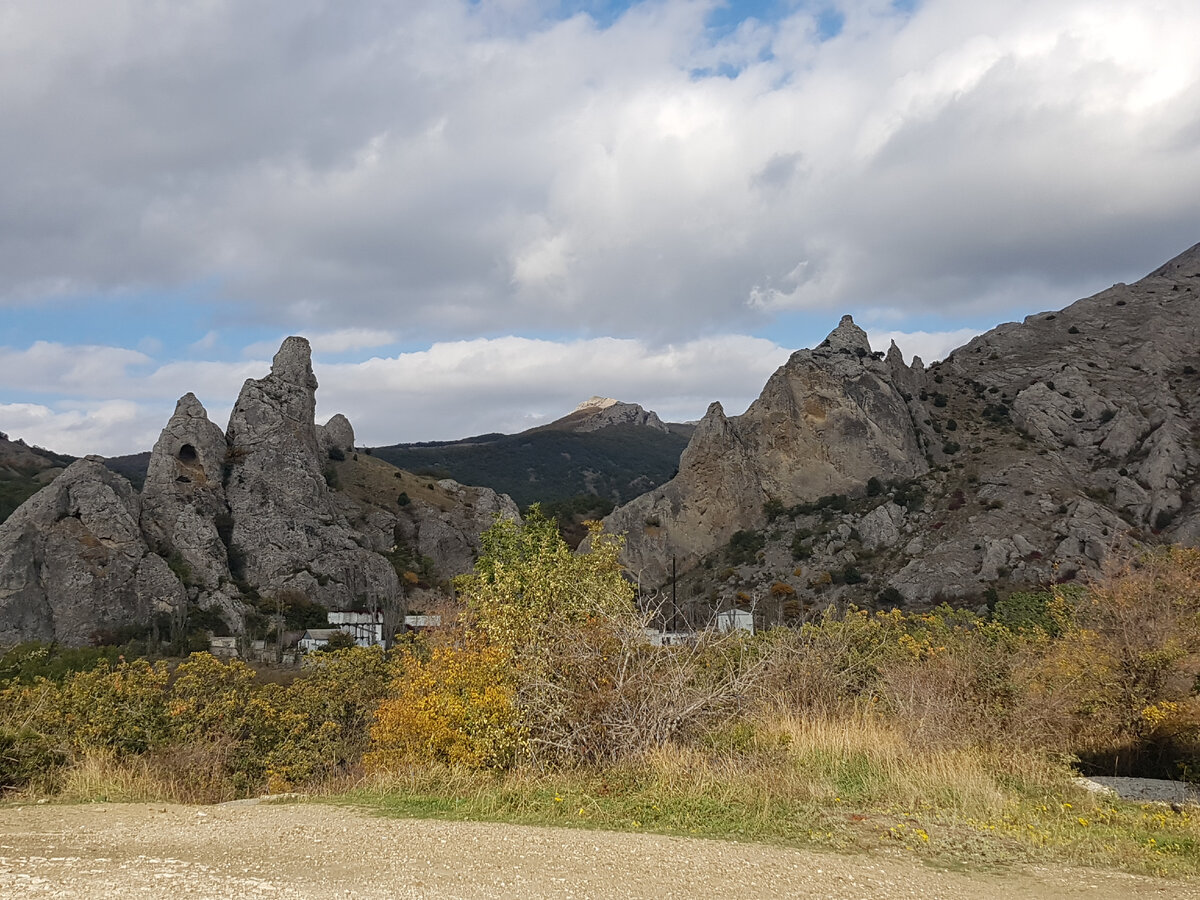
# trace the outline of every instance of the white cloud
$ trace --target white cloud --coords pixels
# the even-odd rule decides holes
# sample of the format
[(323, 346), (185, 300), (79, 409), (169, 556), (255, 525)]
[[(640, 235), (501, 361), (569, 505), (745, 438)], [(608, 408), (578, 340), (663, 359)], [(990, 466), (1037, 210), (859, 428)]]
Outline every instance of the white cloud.
[(69, 393), (87, 397), (110, 395), (111, 386), (130, 377), (130, 369), (146, 366), (152, 362), (150, 357), (138, 351), (106, 346), (71, 346), (57, 342), (37, 341), (24, 350), (0, 346), (0, 382), (10, 391), (28, 394)]
[[(1121, 0), (1025, 0), (993, 5), (927, 0), (903, 16), (877, 0), (846, 3), (843, 35), (819, 44), (811, 11), (802, 7), (775, 25), (749, 24), (714, 43), (703, 24), (714, 3), (674, 0), (636, 5), (605, 30), (582, 15), (556, 23), (536, 19), (544, 4), (403, 3), (158, 4), (147, 0), (96, 0), (84, 10), (65, 0), (16, 0), (0, 37), (0, 166), (0, 297), (23, 302), (57, 292), (170, 288), (213, 283), (264, 320), (310, 330), (418, 334), (427, 339), (527, 331), (652, 335), (658, 342), (757, 323), (784, 308), (855, 308), (862, 303), (947, 312), (980, 296), (1009, 296), (1013, 278), (1069, 293), (1151, 267), (1200, 234), (1200, 55), (1200, 7), (1187, 0), (1135, 6)], [(737, 77), (694, 75), (723, 69)]]
[[(397, 336), (396, 332), (367, 328), (346, 328), (329, 331), (315, 331), (306, 330), (304, 335), (317, 352), (325, 354), (337, 354), (386, 346), (396, 342)], [(281, 334), (277, 339), (256, 342), (243, 348), (242, 354), (246, 359), (264, 358), (271, 359), (286, 335)]]
[(0, 404), (0, 419), (4, 424), (4, 429), (11, 439), (22, 438), (28, 443), (58, 452), (79, 456), (90, 454), (119, 455), (151, 447), (166, 420), (156, 426), (146, 408), (123, 399), (92, 404), (79, 404), (60, 411), (43, 405), (26, 403)]
[(906, 362), (911, 363), (913, 355), (920, 356), (925, 364), (943, 359), (953, 350), (966, 343), (980, 332), (974, 329), (965, 328), (950, 331), (936, 332), (914, 331), (910, 332), (896, 331), (879, 331), (868, 329), (868, 337), (873, 349), (886, 351), (893, 340), (901, 351)]

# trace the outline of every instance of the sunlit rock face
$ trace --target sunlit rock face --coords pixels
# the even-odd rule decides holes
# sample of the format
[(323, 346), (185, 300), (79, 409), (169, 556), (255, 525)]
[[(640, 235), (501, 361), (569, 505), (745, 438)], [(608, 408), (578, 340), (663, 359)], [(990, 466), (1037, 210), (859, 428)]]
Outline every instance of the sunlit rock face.
[[(830, 494), (862, 491), (871, 477), (910, 478), (929, 468), (893, 367), (873, 354), (865, 333), (847, 316), (817, 349), (796, 351), (769, 379), (760, 396), (741, 417), (727, 418), (719, 403), (711, 406), (681, 458), (679, 474), (670, 482), (614, 511), (604, 522), (608, 529), (626, 533), (626, 560), (631, 570), (651, 583), (663, 580), (672, 563), (685, 568), (694, 565), (703, 555), (723, 545), (738, 530), (759, 527), (765, 522), (764, 506), (770, 499), (788, 505)], [(920, 375), (905, 369), (905, 378), (916, 379)]]
[[(921, 605), (942, 600), (982, 602), (986, 589), (1008, 591), (1098, 574), (1106, 563), (1164, 541), (1200, 544), (1200, 273), (1199, 244), (1132, 285), (1120, 284), (1068, 306), (995, 327), (926, 369), (916, 358), (908, 366), (894, 344), (880, 360), (848, 316), (817, 349), (799, 351), (771, 377), (758, 400), (741, 416), (727, 419), (715, 405), (698, 429), (674, 480), (612, 512), (605, 527), (627, 534), (626, 563), (652, 587), (663, 583), (673, 563), (683, 572), (701, 560), (718, 561), (734, 532), (766, 525), (765, 503), (776, 510), (831, 494), (848, 494), (853, 507), (777, 519), (757, 563), (739, 568), (737, 588), (698, 584), (724, 604), (734, 602), (733, 590), (752, 595), (756, 578), (767, 587), (781, 579), (799, 603), (817, 607), (837, 598), (871, 603), (880, 595)], [(851, 566), (855, 583), (813, 589), (810, 583)], [(805, 563), (796, 567), (789, 549), (794, 539)]]

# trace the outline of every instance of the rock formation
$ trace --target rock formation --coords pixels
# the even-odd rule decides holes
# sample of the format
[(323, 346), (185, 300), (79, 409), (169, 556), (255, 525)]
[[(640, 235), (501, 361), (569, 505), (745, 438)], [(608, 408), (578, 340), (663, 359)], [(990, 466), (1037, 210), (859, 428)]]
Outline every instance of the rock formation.
[(861, 492), (871, 477), (910, 478), (928, 469), (902, 390), (895, 384), (889, 364), (872, 354), (866, 335), (848, 315), (817, 349), (797, 351), (768, 381), (761, 395), (742, 416), (727, 419), (719, 403), (711, 405), (681, 458), (679, 474), (672, 481), (620, 508), (604, 521), (607, 529), (627, 533), (626, 560), (631, 570), (653, 583), (664, 578), (674, 556), (677, 567), (689, 569), (705, 554), (727, 542), (734, 532), (764, 525), (768, 501), (789, 505), (828, 494)]
[(140, 499), (125, 479), (108, 471), (96, 457), (75, 461), (47, 487), (25, 502), (0, 528), (0, 645), (26, 640), (55, 640), (69, 644), (86, 644), (97, 631), (116, 630), (132, 622), (149, 623), (158, 616), (178, 614), (185, 604), (184, 589), (165, 561), (150, 551), (139, 527)]
[[(512, 501), (487, 489), (421, 481), (369, 456), (359, 464), (350, 421), (338, 414), (321, 427), (314, 423), (316, 381), (308, 341), (294, 336), (284, 341), (266, 377), (245, 382), (224, 434), (192, 393), (182, 397), (151, 453), (142, 495), (95, 457), (75, 462), (0, 525), (0, 644), (31, 639), (83, 644), (96, 632), (151, 625), (164, 615), (178, 626), (193, 608), (215, 611), (237, 633), (254, 603), (285, 595), (300, 596), (334, 609), (375, 607), (395, 611), (403, 596), (394, 562), (401, 542), (407, 555), (447, 577), (468, 570), (479, 550), (479, 535), (500, 515), (518, 515)], [(361, 489), (363, 472), (376, 476), (371, 489), (347, 493), (330, 488), (341, 472)], [(397, 478), (404, 478), (415, 496), (397, 504)]]
[(209, 421), (205, 409), (193, 394), (188, 393), (178, 401), (175, 412), (165, 427), (152, 451), (142, 494), (140, 525), (150, 548), (164, 557), (177, 556), (177, 565), (194, 601), (204, 595), (206, 606), (215, 603), (232, 616), (235, 608), (227, 557), (227, 550), (218, 526), (229, 516), (223, 484), (223, 469), (227, 448), (225, 436), (218, 426)]
[(398, 594), (397, 575), (388, 562), (362, 545), (333, 501), (323, 471), (326, 460), (314, 422), (316, 381), (311, 365), (311, 350), (305, 338), (288, 337), (274, 358), (269, 376), (247, 380), (233, 409), (227, 431), (229, 473), (225, 490), (232, 521), (230, 556), (232, 575), (257, 587), (260, 592), (297, 591), (331, 608), (390, 604)]
[(631, 425), (651, 428), (664, 432), (669, 432), (669, 428), (654, 411), (645, 410), (640, 404), (623, 402), (610, 398), (594, 396), (579, 405), (567, 416), (547, 427), (568, 428), (573, 431), (582, 433), (591, 432), (618, 425)]
[[(1199, 244), (1133, 285), (1120, 284), (1059, 311), (1040, 313), (983, 334), (927, 369), (916, 358), (907, 366), (894, 343), (881, 360), (848, 316), (816, 350), (798, 352), (770, 379), (760, 397), (743, 416), (727, 419), (715, 404), (697, 430), (674, 480), (614, 511), (605, 527), (627, 533), (626, 562), (651, 587), (665, 581), (673, 556), (681, 573), (692, 569), (688, 591), (715, 605), (769, 602), (769, 596), (786, 597), (791, 611), (781, 621), (841, 598), (858, 602), (981, 602), (987, 596), (1093, 574), (1109, 560), (1158, 542), (1200, 543), (1200, 507), (1196, 493), (1200, 424), (1200, 255)], [(737, 530), (761, 530), (761, 548), (754, 562), (725, 566), (734, 556), (726, 546)]]

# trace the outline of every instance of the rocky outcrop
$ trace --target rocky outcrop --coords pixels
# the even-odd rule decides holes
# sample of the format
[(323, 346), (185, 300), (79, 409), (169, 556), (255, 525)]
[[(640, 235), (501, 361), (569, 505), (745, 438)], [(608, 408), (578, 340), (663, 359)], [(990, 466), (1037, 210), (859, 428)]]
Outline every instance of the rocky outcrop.
[(788, 506), (836, 493), (861, 493), (871, 477), (912, 478), (929, 468), (901, 388), (894, 381), (894, 365), (873, 355), (866, 334), (847, 315), (818, 349), (798, 351), (770, 378), (761, 395), (743, 415), (729, 420), (718, 403), (711, 406), (681, 458), (678, 476), (667, 484), (614, 511), (605, 521), (605, 528), (626, 534), (625, 558), (629, 568), (650, 583), (661, 582), (672, 563), (685, 570), (728, 541), (734, 532), (765, 524), (767, 501)]
[[(157, 625), (176, 630), (196, 608), (218, 612), (232, 631), (240, 634), (254, 603), (289, 594), (336, 609), (376, 607), (395, 614), (402, 596), (394, 564), (402, 557), (426, 573), (430, 562), (442, 578), (468, 571), (479, 551), (480, 535), (499, 515), (517, 517), (513, 501), (488, 489), (419, 480), (367, 455), (360, 464), (350, 421), (338, 414), (321, 427), (314, 423), (316, 381), (307, 340), (295, 336), (284, 341), (267, 377), (245, 382), (225, 433), (210, 420), (194, 394), (183, 395), (150, 455), (142, 495), (95, 457), (72, 464), (0, 526), (0, 644), (33, 639), (83, 645), (96, 633)], [(341, 473), (349, 483), (347, 492), (332, 489)]]
[(314, 421), (316, 381), (311, 365), (311, 350), (306, 339), (289, 336), (275, 356), (270, 374), (262, 379), (247, 379), (232, 412), (226, 435), (230, 470), (225, 489), (232, 523), (229, 557), (232, 576), (255, 586), (260, 593), (295, 590), (331, 608), (350, 608), (366, 604), (387, 605), (398, 595), (396, 574), (386, 560), (362, 545), (333, 500), (323, 472), (326, 459)]
[(348, 419), (343, 414), (336, 414), (327, 421), (324, 426), (316, 426), (318, 437), (318, 444), (322, 454), (328, 456), (339, 451), (343, 453), (353, 452), (354, 446), (354, 431)]
[[(727, 420), (713, 412), (695, 437), (675, 480), (613, 512), (605, 526), (628, 533), (627, 563), (653, 585), (662, 583), (673, 555), (681, 571), (703, 559), (685, 593), (725, 604), (754, 602), (770, 608), (771, 586), (796, 609), (816, 609), (833, 601), (979, 604), (1008, 592), (1094, 575), (1110, 562), (1165, 540), (1194, 545), (1200, 540), (1200, 251), (1199, 244), (1135, 284), (1120, 284), (1066, 307), (1000, 325), (927, 368), (917, 359), (907, 366), (897, 346), (877, 361), (862, 332), (847, 317), (819, 348), (794, 354), (744, 416)], [(726, 549), (734, 530), (762, 528), (762, 549), (752, 563)]]
[(182, 610), (186, 598), (181, 584), (164, 559), (151, 551), (139, 527), (140, 501), (127, 480), (108, 471), (97, 457), (74, 462), (49, 485), (21, 506), (0, 528), (0, 645), (26, 640), (55, 640), (69, 644), (85, 644), (98, 632), (118, 629), (133, 622), (149, 623), (162, 614), (168, 617)]
[(463, 572), (470, 570), (480, 550), (479, 536), (499, 518), (520, 521), (520, 514), (516, 505), (509, 497), (486, 488), (464, 486), (450, 479), (437, 481), (437, 489), (457, 501), (442, 508), (414, 510), (413, 514), (397, 516), (396, 533), (420, 554), (434, 560), (440, 571)]
[(613, 426), (626, 425), (646, 427), (665, 432), (670, 430), (655, 412), (647, 410), (638, 404), (623, 402), (611, 398), (593, 397), (579, 405), (567, 416), (548, 427), (568, 427), (573, 431), (583, 433), (596, 431)]
[(194, 601), (203, 598), (205, 607), (215, 602), (223, 609), (233, 611), (234, 591), (226, 588), (231, 582), (226, 549), (217, 525), (229, 514), (223, 484), (223, 470), (227, 447), (224, 432), (208, 419), (205, 409), (193, 394), (188, 393), (178, 401), (176, 409), (152, 451), (142, 494), (140, 525), (148, 543), (156, 552), (168, 558), (178, 557), (177, 567)]

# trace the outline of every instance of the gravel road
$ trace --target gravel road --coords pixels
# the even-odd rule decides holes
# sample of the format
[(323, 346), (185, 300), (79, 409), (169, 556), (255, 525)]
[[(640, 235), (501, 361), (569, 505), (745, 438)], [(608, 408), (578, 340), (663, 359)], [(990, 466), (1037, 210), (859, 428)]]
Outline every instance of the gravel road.
[(0, 807), (0, 897), (140, 898), (145, 897), (300, 898), (777, 898), (963, 898), (1083, 898), (1109, 900), (1143, 897), (1200, 898), (1200, 886), (1126, 875), (1056, 867), (994, 875), (939, 871), (898, 856), (879, 854), (851, 856), (757, 845), (648, 835), (383, 818), (356, 810), (313, 803), (226, 805), (200, 808), (153, 804)]

